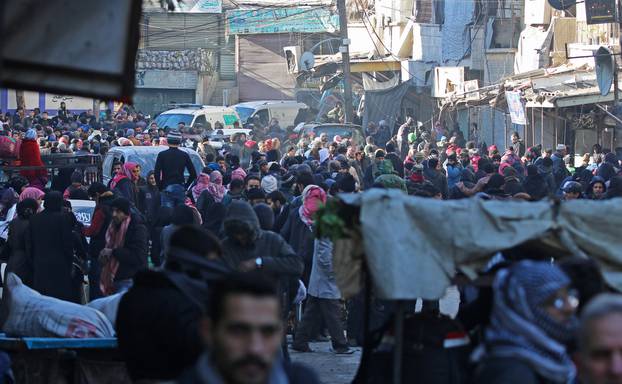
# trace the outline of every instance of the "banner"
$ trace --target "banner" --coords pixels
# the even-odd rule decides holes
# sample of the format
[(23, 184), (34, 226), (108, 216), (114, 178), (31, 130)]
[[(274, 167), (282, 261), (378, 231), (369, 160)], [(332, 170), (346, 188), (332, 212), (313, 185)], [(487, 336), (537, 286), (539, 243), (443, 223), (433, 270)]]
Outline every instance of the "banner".
[(227, 19), (228, 34), (256, 34), (300, 32), (309, 33), (334, 32), (339, 30), (339, 20), (338, 15), (330, 13), (330, 10), (323, 8), (269, 8), (271, 9), (239, 10), (227, 11)]
[(524, 106), (521, 100), (520, 92), (516, 91), (505, 91), (509, 111), (512, 123), (522, 125), (526, 125), (526, 118), (525, 113)]
[(176, 12), (203, 13), (222, 13), (222, 0), (184, 0), (183, 2), (179, 1), (179, 9), (176, 10)]
[(90, 226), (95, 208), (96, 203), (94, 201), (86, 200), (69, 200), (72, 206), (72, 210), (77, 220), (81, 223), (86, 226)]

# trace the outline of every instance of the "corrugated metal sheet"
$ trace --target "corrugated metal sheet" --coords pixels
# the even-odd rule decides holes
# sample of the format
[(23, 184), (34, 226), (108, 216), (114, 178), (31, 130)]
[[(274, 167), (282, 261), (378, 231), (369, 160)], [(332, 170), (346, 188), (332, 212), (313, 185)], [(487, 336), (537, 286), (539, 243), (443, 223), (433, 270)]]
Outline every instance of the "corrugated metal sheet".
[(169, 50), (199, 48), (203, 48), (217, 50), (220, 48), (220, 40), (224, 34), (221, 19), (222, 15), (218, 14), (162, 13), (150, 13), (144, 17), (146, 26), (142, 28), (143, 36), (143, 44), (145, 49), (158, 49)]
[(239, 67), (238, 80), (240, 101), (247, 101), (271, 99), (293, 99), (294, 95), (295, 82), (292, 76), (288, 74), (283, 50), (283, 46), (296, 45), (298, 39), (294, 39), (294, 35), (288, 34), (261, 34), (257, 35), (238, 35), (239, 53)]
[(235, 80), (235, 54), (221, 54), (219, 64), (219, 74), (221, 80)]

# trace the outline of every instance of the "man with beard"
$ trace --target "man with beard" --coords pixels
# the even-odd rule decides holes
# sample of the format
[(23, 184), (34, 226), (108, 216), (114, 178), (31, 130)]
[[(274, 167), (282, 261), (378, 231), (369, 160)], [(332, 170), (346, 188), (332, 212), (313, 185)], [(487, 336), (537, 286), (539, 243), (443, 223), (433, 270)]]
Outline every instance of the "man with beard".
[(195, 367), (185, 372), (177, 382), (181, 384), (269, 384), (286, 382), (292, 384), (314, 384), (320, 382), (314, 372), (302, 365), (285, 363), (279, 356), (285, 326), (280, 318), (281, 308), (276, 288), (266, 277), (257, 271), (244, 274), (235, 274), (213, 285), (210, 299), (208, 303), (208, 316), (204, 317), (200, 329), (201, 335), (208, 351), (199, 358)]

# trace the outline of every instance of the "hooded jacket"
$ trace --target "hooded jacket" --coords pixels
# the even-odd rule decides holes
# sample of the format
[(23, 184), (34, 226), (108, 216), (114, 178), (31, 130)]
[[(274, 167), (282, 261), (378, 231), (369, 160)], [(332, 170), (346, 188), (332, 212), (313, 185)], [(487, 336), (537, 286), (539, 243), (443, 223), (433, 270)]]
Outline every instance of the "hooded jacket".
[(444, 200), (448, 198), (448, 187), (447, 178), (444, 173), (436, 171), (435, 169), (425, 168), (424, 171), (424, 176), (427, 181), (431, 182), (434, 186), (440, 190)]
[(237, 270), (241, 262), (262, 258), (262, 269), (269, 273), (280, 277), (299, 278), (303, 271), (304, 265), (301, 259), (285, 241), (280, 235), (273, 232), (261, 230), (258, 218), (250, 204), (242, 201), (232, 201), (228, 208), (224, 221), (225, 226), (232, 221), (238, 221), (246, 223), (252, 229), (252, 239), (250, 244), (243, 245), (234, 239), (227, 236), (223, 240), (222, 244), (224, 252), (223, 257), (224, 262), (229, 268)]

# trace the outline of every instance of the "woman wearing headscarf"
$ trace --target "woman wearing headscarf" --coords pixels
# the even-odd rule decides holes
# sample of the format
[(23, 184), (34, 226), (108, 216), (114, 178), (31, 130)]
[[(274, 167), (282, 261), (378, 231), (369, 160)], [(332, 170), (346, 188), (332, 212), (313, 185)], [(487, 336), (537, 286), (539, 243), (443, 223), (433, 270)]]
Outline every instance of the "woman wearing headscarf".
[(197, 178), (196, 184), (192, 189), (192, 197), (194, 202), (198, 202), (201, 195), (203, 191), (207, 190), (210, 184), (210, 177), (209, 173), (201, 172)]
[(72, 271), (75, 246), (73, 230), (74, 215), (63, 211), (63, 198), (61, 192), (53, 191), (47, 193), (44, 198), (45, 210), (31, 217), (30, 222), (27, 241), (27, 254), (29, 262), (32, 267), (32, 288), (44, 295), (68, 301), (79, 302), (79, 292), (73, 283)]
[(564, 345), (573, 339), (578, 322), (575, 314), (578, 304), (577, 294), (569, 289), (571, 281), (558, 267), (548, 262), (539, 262), (526, 260), (498, 273), (493, 286), (494, 296), (490, 325), (485, 332), (483, 347), (484, 354), (476, 373), (478, 384), (558, 384), (574, 383), (576, 371)]
[(45, 193), (39, 189), (38, 188), (30, 187), (26, 187), (22, 192), (19, 197), (19, 201), (23, 201), (27, 199), (33, 199), (40, 203), (45, 195)]
[(119, 197), (123, 197), (127, 199), (135, 206), (137, 206), (138, 198), (138, 186), (137, 184), (140, 178), (140, 167), (137, 163), (131, 162), (126, 162), (121, 169), (113, 179), (111, 183), (110, 187)]
[(302, 204), (298, 210), (296, 210), (289, 215), (281, 231), (283, 238), (287, 241), (297, 254), (304, 261), (305, 267), (302, 277), (303, 284), (308, 285), (313, 259), (314, 237), (313, 233), (314, 215), (322, 204), (326, 202), (326, 193), (321, 187), (311, 184), (304, 189), (301, 196), (302, 200)]
[(223, 178), (222, 174), (218, 171), (213, 171), (210, 175), (210, 181), (206, 189), (207, 192), (213, 197), (214, 201), (219, 203), (222, 202), (224, 196), (227, 191), (223, 184)]
[(22, 281), (24, 284), (32, 286), (32, 269), (28, 262), (26, 255), (26, 241), (29, 228), (29, 221), (32, 216), (36, 214), (40, 207), (39, 202), (33, 199), (28, 198), (21, 201), (17, 204), (17, 217), (9, 223), (7, 244), (9, 257), (5, 274), (9, 272), (15, 273)]
[[(20, 148), (20, 161), (21, 166), (32, 166), (43, 167), (44, 165), (41, 159), (40, 148), (37, 140), (37, 132), (33, 129), (29, 129), (26, 133), (25, 137), (22, 141)], [(48, 174), (46, 168), (30, 170), (20, 171), (20, 175), (26, 178), (31, 186), (43, 190), (47, 184)]]

